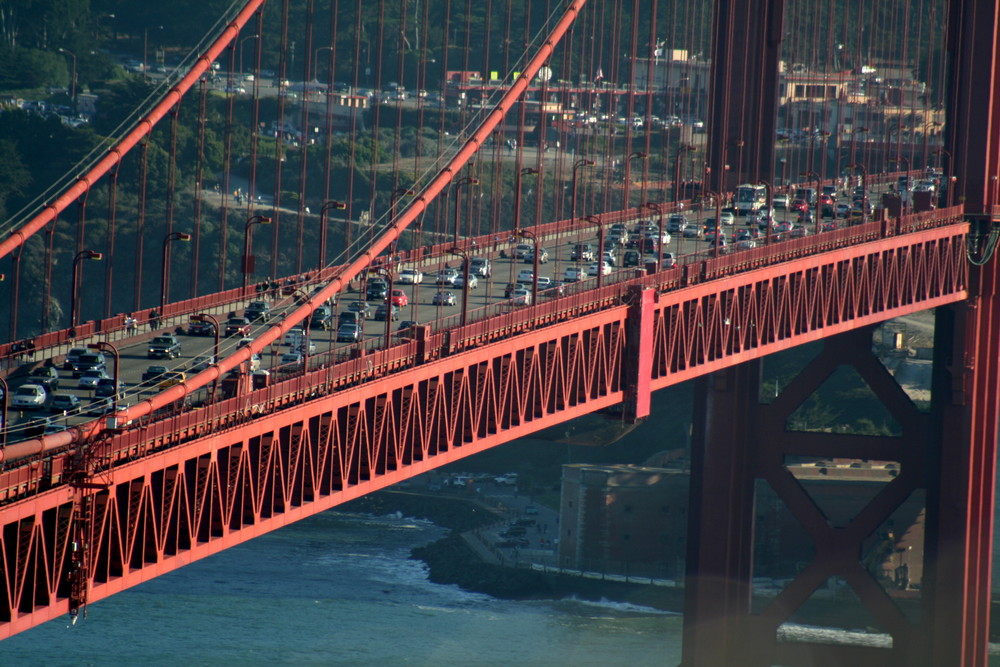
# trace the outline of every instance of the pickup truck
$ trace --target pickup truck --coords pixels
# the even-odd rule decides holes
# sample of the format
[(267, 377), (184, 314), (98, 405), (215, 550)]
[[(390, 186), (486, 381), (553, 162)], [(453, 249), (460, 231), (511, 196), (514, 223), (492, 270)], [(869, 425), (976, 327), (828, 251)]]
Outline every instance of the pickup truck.
[(54, 366), (41, 366), (31, 371), (26, 381), (27, 383), (36, 384), (44, 387), (49, 394), (53, 393), (59, 389), (59, 376), (58, 372)]
[(181, 344), (175, 336), (171, 335), (161, 335), (153, 338), (148, 347), (147, 357), (152, 358), (173, 359), (179, 356), (181, 352)]

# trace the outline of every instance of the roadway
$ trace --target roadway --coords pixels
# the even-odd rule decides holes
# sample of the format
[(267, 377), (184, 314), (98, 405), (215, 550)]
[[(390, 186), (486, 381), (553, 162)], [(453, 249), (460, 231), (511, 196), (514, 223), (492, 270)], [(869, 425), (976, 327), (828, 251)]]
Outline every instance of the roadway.
[[(392, 284), (407, 295), (407, 305), (400, 309), (398, 320), (390, 323), (390, 335), (395, 339), (400, 322), (409, 321), (430, 324), (434, 330), (456, 326), (462, 309), (462, 289), (458, 287), (434, 283), (439, 271), (449, 268), (461, 269), (462, 260), (454, 254), (424, 259), (418, 267), (425, 275), (422, 284)], [(152, 365), (164, 366), (171, 371), (190, 372), (193, 358), (214, 354), (214, 336), (190, 336), (183, 325), (175, 329), (182, 346), (181, 355), (170, 361), (147, 358), (148, 338), (119, 342), (121, 402), (132, 404), (156, 392), (157, 382), (141, 385), (142, 374)], [(52, 430), (88, 421), (97, 417), (94, 390), (79, 388), (71, 372), (58, 364), (60, 379), (59, 392), (77, 396), (82, 406), (73, 413), (51, 412), (51, 394), (41, 410), (9, 411), (7, 443), (35, 436), (50, 421)], [(508, 300), (505, 294), (508, 284), (517, 282), (519, 273), (531, 274), (532, 261), (511, 258), (514, 242), (470, 251), (470, 256), (486, 256), (491, 260), (492, 270), (489, 277), (479, 279), (477, 288), (468, 290), (468, 322), (490, 312), (486, 307)], [(334, 359), (348, 358), (354, 347), (372, 349), (380, 345), (386, 331), (385, 322), (369, 318), (363, 321), (363, 338), (355, 343), (337, 341), (336, 324), (327, 330), (313, 329), (308, 334), (316, 349), (310, 352), (310, 367)], [(567, 268), (591, 264), (569, 260), (572, 247), (579, 243), (589, 243), (596, 249), (596, 229), (588, 228), (582, 231), (541, 240), (549, 255), (549, 262), (540, 265), (539, 276), (560, 280)], [(678, 263), (703, 259), (712, 248), (710, 241), (675, 233), (663, 247)], [(272, 308), (272, 324), (287, 312), (294, 310), (303, 294), (311, 292), (313, 286), (300, 284), (292, 295), (264, 295)], [(261, 368), (279, 376), (300, 370), (300, 365), (282, 363), (282, 355), (292, 349), (285, 342), (270, 348), (261, 360)], [(354, 282), (352, 290), (340, 294), (331, 305), (335, 314), (347, 310), (350, 303), (363, 299), (363, 283)], [(624, 248), (617, 253), (616, 264), (604, 280), (608, 282), (633, 275), (638, 267), (623, 267)], [(691, 227), (700, 229), (707, 217), (714, 217), (715, 209), (685, 212)], [(235, 350), (239, 342), (238, 337), (221, 337), (219, 356), (224, 357)], [(455, 294), (455, 305), (434, 304), (434, 295), (441, 291)], [(207, 386), (188, 398), (195, 405), (210, 399), (211, 388)], [(776, 223), (795, 221), (798, 214), (787, 210), (777, 210)], [(744, 218), (737, 217), (733, 226), (724, 228), (729, 236), (746, 227)], [(24, 380), (25, 372), (13, 374), (9, 381), (12, 394)], [(650, 210), (643, 220), (656, 226), (660, 218), (656, 212)], [(257, 323), (252, 328), (251, 337), (258, 335), (269, 325)], [(246, 304), (234, 304), (234, 314), (241, 314)], [(107, 355), (109, 376), (114, 371), (111, 355)], [(584, 284), (596, 284), (595, 277), (589, 277)], [(540, 298), (557, 295), (553, 289)], [(226, 318), (220, 316), (219, 321), (224, 329)], [(379, 304), (370, 303), (372, 314)], [(635, 221), (629, 225), (629, 233), (635, 228)], [(519, 243), (531, 243), (522, 238)]]

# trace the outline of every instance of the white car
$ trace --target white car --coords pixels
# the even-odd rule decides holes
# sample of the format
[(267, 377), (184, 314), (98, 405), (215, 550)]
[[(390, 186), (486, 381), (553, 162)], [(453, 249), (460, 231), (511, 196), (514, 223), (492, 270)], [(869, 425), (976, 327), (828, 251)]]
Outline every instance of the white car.
[(92, 389), (96, 387), (99, 380), (110, 378), (104, 371), (99, 369), (85, 370), (79, 377), (78, 388), (88, 388)]
[(600, 271), (600, 275), (609, 275), (612, 271), (611, 266), (606, 262), (601, 262), (600, 265), (595, 262), (587, 267), (587, 273), (591, 276), (597, 276)]
[(544, 276), (539, 276), (537, 282), (539, 291), (543, 291), (550, 288), (554, 287), (553, 281), (550, 277)]
[(299, 343), (304, 336), (304, 332), (301, 326), (294, 326), (285, 335), (281, 344), (288, 345), (295, 345)]
[(11, 401), (11, 407), (17, 409), (38, 409), (44, 406), (46, 395), (46, 391), (43, 386), (35, 384), (23, 384), (13, 393)]
[(682, 233), (688, 228), (688, 222), (686, 218), (683, 214), (674, 214), (669, 217), (667, 221), (667, 231), (674, 233)]
[[(476, 276), (470, 273), (469, 276), (469, 282), (468, 287), (471, 291), (478, 288), (478, 280)], [(464, 275), (460, 273), (453, 282), (452, 285), (457, 288), (463, 287), (464, 283)]]
[(722, 211), (720, 218), (720, 224), (732, 226), (735, 222), (734, 214), (730, 211)]
[(514, 258), (519, 259), (523, 259), (532, 255), (534, 250), (534, 244), (520, 244), (515, 247), (513, 254)]
[(564, 282), (577, 282), (585, 279), (589, 277), (587, 273), (584, 269), (577, 267), (570, 267), (565, 269), (563, 278)]
[(449, 268), (439, 271), (435, 281), (437, 285), (446, 285), (453, 286), (456, 280), (459, 276), (459, 272), (453, 268)]
[(522, 289), (518, 289), (513, 292), (511, 301), (515, 304), (520, 305), (531, 305), (532, 301), (532, 294), (530, 290)]
[(423, 282), (424, 274), (417, 269), (410, 268), (402, 270), (397, 277), (396, 280), (399, 284), (420, 284)]
[(516, 282), (523, 283), (532, 283), (534, 278), (533, 272), (528, 269), (521, 269), (517, 275)]

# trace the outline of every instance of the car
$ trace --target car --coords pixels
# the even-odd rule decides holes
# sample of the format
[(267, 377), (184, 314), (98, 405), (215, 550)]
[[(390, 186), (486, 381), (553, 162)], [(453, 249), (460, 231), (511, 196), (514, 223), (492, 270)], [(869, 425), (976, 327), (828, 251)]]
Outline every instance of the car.
[(789, 199), (787, 194), (778, 194), (773, 197), (772, 202), (772, 206), (776, 209), (787, 210), (789, 203)]
[(362, 318), (366, 318), (370, 316), (370, 305), (365, 301), (358, 300), (350, 302), (347, 306), (347, 310), (358, 313)]
[(528, 269), (523, 269), (518, 272), (516, 280), (520, 283), (532, 283), (534, 279), (534, 275), (532, 271)]
[(594, 262), (587, 267), (587, 274), (591, 276), (597, 276), (600, 271), (600, 275), (609, 275), (612, 271), (612, 267), (606, 262), (599, 262), (601, 263)]
[(735, 223), (735, 217), (731, 211), (722, 211), (720, 217), (720, 224), (730, 226)]
[(822, 232), (835, 231), (837, 228), (837, 223), (833, 221), (829, 221), (821, 223), (820, 230)]
[(279, 365), (283, 370), (290, 371), (294, 371), (302, 369), (304, 366), (304, 356), (298, 352), (286, 352), (279, 358)]
[(703, 234), (703, 229), (696, 224), (689, 224), (682, 233), (684, 238), (691, 238), (700, 239)]
[(423, 281), (424, 275), (420, 270), (413, 268), (410, 268), (401, 270), (395, 280), (401, 284), (421, 284)]
[(807, 209), (806, 211), (800, 212), (798, 218), (798, 222), (801, 224), (811, 223), (815, 221), (813, 212), (811, 209)]
[(360, 324), (364, 319), (359, 312), (352, 311), (342, 311), (338, 316), (338, 324), (350, 323), (351, 324)]
[(78, 388), (85, 389), (91, 389), (95, 388), (99, 380), (104, 379), (108, 379), (109, 377), (103, 369), (93, 369), (82, 372), (80, 375), (78, 383)]
[(193, 320), (189, 322), (187, 333), (188, 335), (201, 336), (209, 336), (214, 335), (215, 327), (214, 323), (206, 319), (204, 320)]
[(791, 203), (788, 208), (789, 211), (797, 211), (802, 212), (810, 209), (809, 204), (805, 200), (800, 198), (795, 198)]
[(851, 208), (849, 204), (843, 203), (839, 203), (836, 207), (836, 217), (841, 218), (846, 218), (850, 217), (851, 213)]
[(522, 305), (527, 306), (532, 304), (532, 292), (527, 289), (516, 289), (512, 295), (511, 302), (516, 305)]
[(141, 379), (142, 383), (146, 384), (158, 382), (160, 377), (166, 374), (169, 370), (166, 366), (156, 365), (151, 365), (142, 374)]
[(243, 315), (252, 322), (259, 321), (264, 324), (269, 321), (271, 314), (271, 307), (266, 301), (255, 301), (248, 304)]
[(403, 290), (393, 289), (390, 296), (391, 303), (395, 306), (400, 308), (408, 306), (408, 296)]
[(454, 306), (458, 303), (454, 293), (450, 292), (439, 291), (432, 297), (432, 305), (450, 306)]
[(388, 286), (385, 284), (370, 284), (366, 290), (365, 296), (367, 301), (382, 302), (388, 298)]
[[(374, 319), (378, 321), (385, 321), (388, 314), (392, 321), (399, 320), (399, 308), (394, 305), (389, 305), (383, 304), (378, 307), (375, 312)], [(391, 308), (391, 314), (389, 314), (389, 308)]]
[(632, 249), (633, 250), (628, 250), (623, 254), (622, 265), (624, 267), (634, 267), (639, 266), (641, 255), (639, 251)]
[(53, 396), (49, 406), (50, 411), (55, 412), (75, 412), (81, 405), (80, 399), (75, 394), (63, 393), (58, 393)]
[(91, 353), (87, 353), (79, 356), (73, 367), (73, 377), (78, 377), (84, 372), (88, 370), (106, 370), (106, 357), (101, 353)]
[(338, 327), (336, 337), (338, 342), (357, 342), (361, 337), (361, 327), (355, 323), (348, 323), (344, 322)]
[[(540, 248), (539, 251), (538, 264), (546, 264), (549, 260), (549, 255), (548, 251), (544, 248)], [(534, 248), (533, 250), (524, 257), (524, 261), (528, 263), (534, 263)]]
[(74, 364), (78, 361), (80, 356), (88, 353), (90, 351), (86, 348), (72, 348), (67, 354), (64, 360), (63, 365), (64, 370), (74, 370)]
[(571, 253), (570, 260), (573, 261), (593, 262), (595, 259), (594, 248), (589, 244), (576, 244)]
[(232, 317), (228, 319), (225, 328), (224, 335), (227, 337), (238, 335), (242, 337), (249, 336), (251, 329), (251, 323), (249, 319), (245, 317)]
[(397, 334), (401, 337), (409, 337), (413, 335), (412, 327), (419, 326), (419, 322), (415, 320), (402, 320), (397, 330)]
[(193, 373), (196, 373), (206, 369), (213, 365), (216, 361), (214, 355), (201, 355), (194, 357), (188, 365), (188, 370)]
[(147, 358), (161, 358), (172, 359), (178, 357), (181, 353), (181, 344), (175, 336), (167, 334), (155, 336), (149, 344), (147, 354)]
[(299, 343), (305, 335), (305, 331), (302, 327), (297, 325), (287, 331), (282, 340), (282, 344), (293, 346)]
[(672, 233), (682, 233), (688, 228), (688, 219), (682, 214), (672, 214), (667, 221), (667, 230)]
[(616, 258), (614, 253), (610, 251), (606, 251), (602, 253), (602, 261), (612, 267), (616, 265)]
[[(473, 290), (478, 288), (478, 280), (476, 276), (470, 273), (468, 277), (468, 289)], [(457, 288), (462, 288), (465, 283), (464, 275), (460, 274), (453, 283), (453, 286)]]
[(470, 272), (480, 278), (490, 278), (492, 271), (490, 260), (485, 257), (473, 257), (470, 262)]
[(43, 365), (32, 370), (25, 383), (42, 385), (48, 393), (52, 393), (59, 389), (59, 374), (54, 365)]
[(455, 281), (459, 276), (459, 272), (453, 268), (447, 268), (439, 271), (435, 280), (435, 284), (440, 285), (446, 285), (453, 286)]
[(47, 395), (46, 389), (42, 386), (38, 384), (29, 383), (22, 385), (16, 389), (12, 396), (10, 403), (11, 407), (15, 409), (39, 409), (44, 406)]
[(117, 392), (117, 384), (113, 378), (99, 378), (94, 387), (94, 395), (102, 397), (114, 396)]
[(513, 254), (514, 259), (524, 259), (533, 253), (534, 249), (534, 244), (520, 244), (515, 247)]
[(315, 329), (327, 330), (333, 327), (333, 314), (331, 308), (324, 306), (320, 306), (314, 310), (310, 319), (309, 326), (310, 328)]
[(555, 282), (553, 279), (547, 276), (539, 276), (537, 280), (538, 291), (543, 291), (551, 288), (556, 287)]
[(182, 371), (168, 371), (161, 380), (158, 385), (158, 388), (161, 392), (186, 380), (186, 373)]
[(577, 282), (585, 279), (589, 277), (586, 271), (580, 267), (567, 267), (564, 271), (563, 281), (569, 283)]

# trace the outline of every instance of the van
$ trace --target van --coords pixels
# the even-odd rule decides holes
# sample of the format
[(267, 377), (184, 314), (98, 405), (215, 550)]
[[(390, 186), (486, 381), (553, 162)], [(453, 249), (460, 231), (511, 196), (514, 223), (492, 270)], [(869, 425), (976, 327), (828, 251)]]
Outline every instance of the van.
[(801, 199), (813, 207), (816, 203), (817, 197), (817, 191), (813, 188), (806, 187), (796, 188), (795, 199)]

